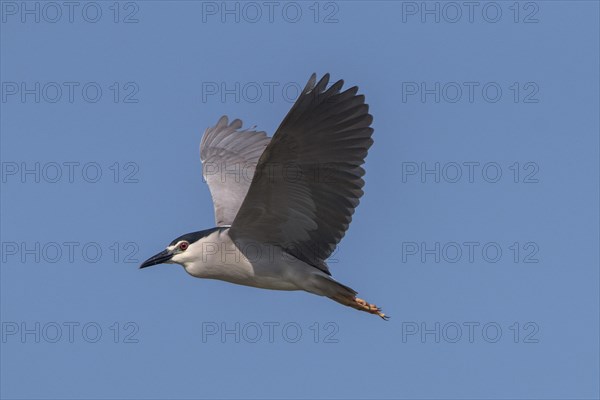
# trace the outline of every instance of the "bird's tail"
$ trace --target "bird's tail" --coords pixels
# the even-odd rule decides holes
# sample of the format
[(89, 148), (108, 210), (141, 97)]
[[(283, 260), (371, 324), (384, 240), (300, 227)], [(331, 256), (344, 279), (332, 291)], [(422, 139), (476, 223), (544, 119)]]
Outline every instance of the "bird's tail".
[(336, 281), (328, 277), (326, 279), (336, 285), (329, 285), (329, 287), (335, 286), (329, 295), (326, 296), (339, 303), (352, 308), (380, 316), (383, 320), (387, 320), (391, 317), (385, 315), (382, 311), (382, 309), (373, 304), (366, 302), (366, 301), (356, 297), (357, 292), (351, 288)]

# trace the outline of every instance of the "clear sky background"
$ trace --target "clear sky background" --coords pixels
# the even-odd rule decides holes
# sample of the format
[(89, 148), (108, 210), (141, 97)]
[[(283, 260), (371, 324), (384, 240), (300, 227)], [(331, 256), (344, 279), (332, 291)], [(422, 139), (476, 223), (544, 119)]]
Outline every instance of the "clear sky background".
[[(14, 399), (55, 398), (404, 398), (408, 399), (599, 398), (599, 160), (599, 7), (596, 1), (475, 2), (471, 7), (460, 3), (388, 1), (238, 3), (180, 1), (78, 2), (73, 4), (1, 1), (1, 151), (2, 167), (1, 218), (1, 397)], [(365, 194), (349, 230), (330, 263), (333, 275), (393, 316), (389, 323), (308, 293), (267, 291), (192, 278), (175, 264), (137, 270), (140, 262), (164, 248), (175, 236), (214, 226), (211, 197), (202, 181), (198, 147), (203, 131), (224, 114), (273, 133), (312, 71), (361, 87), (374, 117), (375, 143), (368, 155)]]

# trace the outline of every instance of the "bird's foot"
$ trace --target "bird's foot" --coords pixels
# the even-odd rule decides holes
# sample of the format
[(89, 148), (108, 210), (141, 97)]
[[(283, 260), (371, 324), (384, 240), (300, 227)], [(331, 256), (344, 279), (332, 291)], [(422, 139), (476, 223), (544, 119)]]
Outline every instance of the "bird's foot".
[(372, 314), (378, 315), (378, 316), (387, 321), (390, 317), (385, 315), (380, 308), (373, 304), (369, 303), (362, 299), (358, 298), (355, 297), (354, 300), (355, 304), (359, 306), (362, 310)]

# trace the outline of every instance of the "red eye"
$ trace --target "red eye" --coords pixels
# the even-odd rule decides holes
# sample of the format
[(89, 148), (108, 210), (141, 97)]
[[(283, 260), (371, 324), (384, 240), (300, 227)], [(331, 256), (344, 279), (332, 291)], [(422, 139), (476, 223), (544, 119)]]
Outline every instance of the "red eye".
[(181, 244), (180, 242), (179, 249), (183, 251), (187, 249), (189, 245), (187, 242), (182, 242)]

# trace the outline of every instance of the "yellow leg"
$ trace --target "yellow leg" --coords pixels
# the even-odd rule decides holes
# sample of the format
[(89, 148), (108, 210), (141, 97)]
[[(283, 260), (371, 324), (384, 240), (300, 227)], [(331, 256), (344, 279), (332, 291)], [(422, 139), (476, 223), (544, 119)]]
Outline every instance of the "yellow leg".
[(362, 299), (358, 298), (355, 297), (354, 300), (355, 304), (359, 307), (354, 307), (356, 308), (369, 313), (378, 315), (379, 316), (383, 319), (385, 320), (389, 320), (389, 316), (386, 316), (383, 312), (382, 314), (381, 310), (382, 309), (373, 304), (369, 303)]

